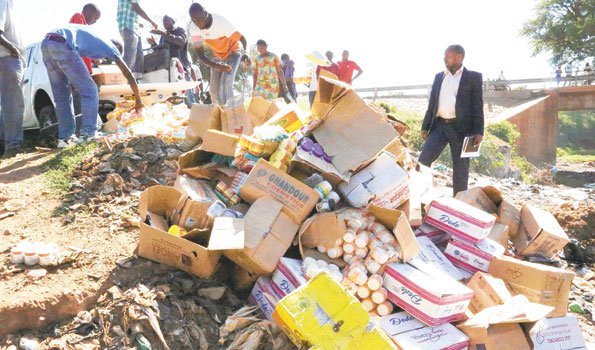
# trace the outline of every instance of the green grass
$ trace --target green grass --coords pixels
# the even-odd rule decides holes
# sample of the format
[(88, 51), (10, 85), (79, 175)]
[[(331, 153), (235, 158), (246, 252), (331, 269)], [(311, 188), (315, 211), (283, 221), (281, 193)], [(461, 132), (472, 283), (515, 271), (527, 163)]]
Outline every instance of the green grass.
[(563, 161), (572, 163), (589, 162), (595, 162), (595, 149), (585, 149), (573, 147), (559, 147), (557, 150), (557, 156), (559, 161)]
[(98, 147), (97, 143), (91, 142), (65, 148), (43, 164), (47, 170), (44, 174), (44, 177), (48, 184), (50, 189), (57, 195), (60, 195), (69, 190), (73, 179), (73, 171), (80, 162), (94, 151)]

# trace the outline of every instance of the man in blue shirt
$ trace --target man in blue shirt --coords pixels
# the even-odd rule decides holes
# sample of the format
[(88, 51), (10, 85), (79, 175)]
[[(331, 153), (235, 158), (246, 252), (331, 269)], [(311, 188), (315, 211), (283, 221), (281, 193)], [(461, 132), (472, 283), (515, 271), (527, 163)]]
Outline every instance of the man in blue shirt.
[(79, 141), (74, 132), (76, 127), (73, 108), (71, 86), (77, 91), (81, 98), (82, 127), (79, 135), (83, 141), (94, 139), (97, 128), (98, 106), (99, 102), (98, 89), (92, 77), (88, 73), (82, 57), (88, 57), (92, 59), (109, 59), (115, 62), (126, 78), (135, 96), (137, 112), (143, 107), (137, 83), (129, 68), (123, 60), (120, 52), (113, 43), (100, 38), (87, 27), (78, 25), (69, 25), (55, 29), (47, 34), (41, 45), (44, 63), (46, 67), (56, 106), (56, 113), (58, 121), (59, 147), (64, 147)]

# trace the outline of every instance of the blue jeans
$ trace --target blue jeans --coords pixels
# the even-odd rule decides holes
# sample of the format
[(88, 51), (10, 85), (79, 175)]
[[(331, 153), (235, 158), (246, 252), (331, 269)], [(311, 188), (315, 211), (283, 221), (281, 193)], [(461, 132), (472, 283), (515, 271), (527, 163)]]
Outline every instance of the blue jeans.
[(4, 146), (6, 150), (21, 147), (23, 142), (23, 124), (24, 102), (21, 86), (24, 70), (22, 61), (18, 58), (10, 56), (0, 57), (0, 141), (4, 140)]
[(232, 54), (222, 62), (231, 66), (232, 70), (228, 73), (223, 72), (215, 68), (211, 68), (210, 73), (210, 93), (212, 101), (220, 105), (225, 105), (229, 99), (230, 99), (234, 96), (233, 89), (233, 85), (240, 61), (242, 55), (238, 52)]
[(140, 35), (129, 29), (123, 29), (120, 33), (124, 42), (123, 60), (128, 66), (132, 72), (143, 74), (144, 58), (142, 46), (142, 40)]
[(455, 124), (446, 124), (440, 120), (436, 119), (425, 142), (421, 153), (418, 160), (422, 164), (428, 167), (438, 158), (448, 143), (450, 147), (453, 165), (453, 196), (462, 191), (467, 190), (469, 173), (470, 158), (462, 158), (460, 157), (465, 136), (455, 129)]
[[(187, 97), (186, 103), (189, 108), (195, 103), (197, 102), (195, 97), (194, 90), (195, 89), (189, 89), (187, 90), (186, 91), (186, 99)], [(191, 82), (192, 80), (191, 75), (188, 73), (185, 74), (185, 79), (187, 82)]]
[(94, 135), (97, 129), (97, 123), (99, 99), (97, 87), (78, 52), (66, 44), (45, 39), (41, 45), (44, 63), (46, 67), (56, 107), (56, 114), (58, 121), (58, 137), (65, 141), (75, 133), (76, 127), (71, 86), (78, 92), (81, 100), (81, 111), (82, 117), (81, 136)]

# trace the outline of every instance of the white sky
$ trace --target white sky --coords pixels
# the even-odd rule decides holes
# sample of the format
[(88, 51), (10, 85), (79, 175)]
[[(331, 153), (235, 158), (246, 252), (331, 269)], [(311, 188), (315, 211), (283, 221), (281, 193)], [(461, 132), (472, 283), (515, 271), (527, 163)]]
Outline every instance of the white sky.
[[(373, 87), (431, 83), (435, 74), (443, 68), (443, 51), (448, 44), (459, 43), (466, 49), (465, 67), (484, 73), (484, 79), (497, 77), (501, 69), (508, 79), (551, 76), (553, 69), (549, 66), (546, 55), (531, 57), (531, 49), (527, 40), (518, 34), (523, 23), (533, 15), (534, 0), (450, 0), (415, 0), (411, 1), (389, 0), (348, 1), (336, 0), (204, 0), (200, 3), (210, 11), (223, 15), (246, 37), (250, 46), (262, 38), (268, 42), (269, 50), (277, 54), (288, 53), (297, 64), (297, 75), (305, 75), (307, 69), (304, 54), (313, 50), (335, 52), (335, 61), (339, 60), (343, 49), (349, 49), (352, 59), (362, 67), (364, 74), (355, 83), (355, 87)], [(41, 40), (46, 32), (64, 23), (89, 0), (16, 0), (17, 13), (15, 17), (19, 22), (24, 43), (29, 44)], [(178, 25), (185, 27), (189, 19), (187, 10), (192, 0), (141, 0), (141, 6), (160, 25), (164, 13), (178, 19)], [(95, 26), (100, 33), (119, 38), (116, 20), (117, 0), (93, 0), (100, 8), (103, 16)]]

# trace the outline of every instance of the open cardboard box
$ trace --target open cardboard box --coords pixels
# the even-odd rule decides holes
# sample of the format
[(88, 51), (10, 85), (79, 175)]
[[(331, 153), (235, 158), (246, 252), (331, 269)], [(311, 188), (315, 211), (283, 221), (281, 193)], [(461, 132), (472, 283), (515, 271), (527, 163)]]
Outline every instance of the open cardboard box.
[(525, 205), (521, 210), (521, 223), (518, 234), (511, 239), (519, 254), (525, 256), (540, 254), (547, 257), (553, 257), (563, 249), (569, 242), (569, 238), (556, 219), (552, 214), (536, 207), (529, 205)]
[(177, 205), (172, 217), (172, 221), (189, 231), (196, 229), (210, 229), (213, 223), (213, 219), (207, 215), (207, 211), (212, 204), (218, 200), (216, 195), (208, 183), (202, 180), (196, 180), (184, 175), (179, 175), (174, 184), (174, 188), (178, 189), (183, 195)]
[(271, 101), (265, 99), (260, 97), (253, 97), (250, 102), (248, 107), (247, 114), (253, 126), (259, 126), (263, 124), (276, 114), (279, 110), (285, 106), (286, 104), (283, 99), (278, 99)]
[[(153, 186), (143, 192), (140, 197), (139, 208), (142, 220), (140, 226), (138, 255), (182, 270), (202, 278), (208, 278), (212, 276), (216, 269), (221, 253), (220, 251), (214, 251), (209, 248), (206, 243), (209, 239), (209, 231), (205, 230), (195, 237), (199, 239), (200, 244), (172, 235), (167, 232), (168, 226), (166, 220), (172, 216), (183, 195), (180, 191), (172, 187), (162, 186)], [(146, 223), (146, 215), (150, 215), (155, 224), (152, 226)]]
[(200, 148), (184, 153), (178, 158), (178, 170), (179, 174), (185, 174), (194, 178), (212, 180), (222, 180), (230, 183), (237, 170), (237, 169), (214, 162), (213, 159), (216, 153), (208, 152)]
[(187, 140), (196, 144), (200, 142), (207, 130), (212, 129), (217, 130), (221, 130), (221, 120), (220, 116), (221, 110), (217, 104), (193, 104), (191, 108), (188, 124), (185, 134)]

